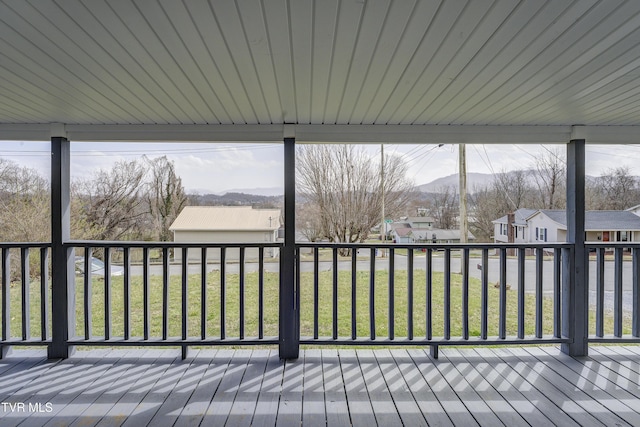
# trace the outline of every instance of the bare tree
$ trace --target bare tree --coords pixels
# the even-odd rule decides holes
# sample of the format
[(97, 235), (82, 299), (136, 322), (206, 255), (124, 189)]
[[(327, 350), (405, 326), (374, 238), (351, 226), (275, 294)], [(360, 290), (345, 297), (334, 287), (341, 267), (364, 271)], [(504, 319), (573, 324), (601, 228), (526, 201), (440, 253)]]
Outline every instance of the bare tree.
[(632, 176), (629, 166), (623, 166), (616, 168), (606, 170), (600, 177), (595, 180), (593, 192), (594, 196), (592, 201), (594, 209), (607, 210), (623, 210), (638, 204), (640, 200), (640, 189), (636, 177)]
[(455, 186), (443, 186), (436, 190), (428, 213), (436, 220), (436, 227), (443, 229), (452, 229), (456, 228), (457, 224), (458, 207), (459, 203)]
[(140, 233), (140, 222), (145, 214), (142, 195), (145, 172), (145, 168), (139, 161), (121, 161), (114, 165), (111, 171), (99, 170), (92, 179), (78, 182), (75, 185), (76, 196), (80, 199), (72, 205), (80, 209), (78, 215), (83, 216), (83, 220), (93, 239), (108, 240), (115, 240), (127, 235)]
[(174, 162), (168, 160), (166, 156), (150, 159), (145, 156), (144, 160), (148, 164), (149, 168), (148, 188), (146, 194), (146, 199), (154, 229), (160, 241), (167, 241), (171, 240), (171, 234), (169, 228), (171, 224), (187, 203), (188, 199), (181, 182), (181, 178), (176, 175)]
[(529, 177), (529, 171), (525, 170), (517, 170), (507, 172), (503, 170), (501, 173), (496, 174), (493, 185), (495, 196), (495, 201), (503, 211), (509, 211), (518, 209), (524, 207), (528, 207), (532, 201), (532, 189)]
[(546, 153), (537, 158), (535, 170), (533, 176), (538, 191), (535, 192), (537, 200), (534, 206), (544, 209), (561, 209), (565, 208), (566, 202), (564, 195), (566, 184), (566, 162), (564, 154), (560, 148), (547, 149)]
[(4, 159), (0, 159), (0, 234), (3, 241), (26, 242), (45, 242), (50, 240), (50, 198), (48, 181), (40, 175), (37, 170), (21, 166), (14, 162)]
[(484, 186), (486, 187), (475, 188), (470, 196), (470, 204), (472, 208), (473, 214), (475, 220), (470, 227), (472, 232), (478, 241), (490, 241), (493, 234), (493, 225), (492, 221), (499, 218), (505, 214), (505, 209), (504, 204), (498, 203), (499, 198), (495, 189), (491, 186)]
[(385, 156), (383, 165), (384, 187), (381, 186), (380, 165), (376, 164), (363, 149), (352, 145), (306, 145), (298, 148), (296, 164), (299, 193), (318, 210), (318, 228), (322, 230), (325, 237), (334, 242), (362, 242), (367, 238), (372, 227), (380, 223), (384, 193), (385, 212), (391, 217), (403, 209), (413, 186), (406, 178), (406, 167), (399, 157)]

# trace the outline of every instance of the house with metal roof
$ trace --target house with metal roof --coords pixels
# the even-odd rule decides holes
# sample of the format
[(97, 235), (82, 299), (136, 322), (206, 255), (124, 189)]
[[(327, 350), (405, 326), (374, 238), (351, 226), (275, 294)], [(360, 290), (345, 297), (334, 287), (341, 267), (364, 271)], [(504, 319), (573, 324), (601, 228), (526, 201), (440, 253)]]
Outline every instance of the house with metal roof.
[[(281, 223), (281, 213), (279, 209), (254, 209), (250, 206), (186, 206), (169, 228), (173, 233), (175, 243), (199, 243), (203, 242), (216, 243), (271, 243), (277, 241), (278, 233)], [(225, 260), (239, 260), (239, 250), (236, 248), (227, 250), (225, 254)], [(214, 261), (220, 260), (220, 249), (210, 249), (207, 253), (207, 260)], [(188, 250), (188, 260), (201, 261), (201, 250)], [(258, 258), (258, 248), (247, 248), (245, 254), (246, 258)], [(266, 255), (272, 257), (277, 255), (277, 251), (273, 248), (265, 248)], [(183, 255), (180, 251), (176, 251), (175, 260), (181, 260)]]

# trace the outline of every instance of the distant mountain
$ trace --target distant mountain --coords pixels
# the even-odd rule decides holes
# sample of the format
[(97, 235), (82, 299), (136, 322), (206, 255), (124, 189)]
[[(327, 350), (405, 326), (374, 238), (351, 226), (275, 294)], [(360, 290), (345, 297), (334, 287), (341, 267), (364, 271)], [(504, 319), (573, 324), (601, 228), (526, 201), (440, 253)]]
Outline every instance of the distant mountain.
[[(459, 184), (459, 174), (454, 174), (445, 177), (439, 178), (429, 183), (423, 184), (417, 187), (419, 191), (429, 193), (438, 193), (443, 187), (454, 187), (457, 191)], [(476, 187), (480, 188), (490, 185), (494, 180), (494, 174), (476, 173), (467, 173), (467, 187), (470, 192)]]
[(233, 192), (228, 192), (222, 195), (216, 194), (189, 194), (188, 196), (190, 205), (201, 206), (253, 206), (257, 208), (268, 208), (281, 206), (282, 202), (282, 195), (270, 196)]
[(281, 187), (270, 187), (266, 188), (252, 188), (234, 189), (230, 189), (218, 194), (238, 193), (249, 194), (253, 195), (266, 196), (282, 196), (284, 193), (284, 189)]

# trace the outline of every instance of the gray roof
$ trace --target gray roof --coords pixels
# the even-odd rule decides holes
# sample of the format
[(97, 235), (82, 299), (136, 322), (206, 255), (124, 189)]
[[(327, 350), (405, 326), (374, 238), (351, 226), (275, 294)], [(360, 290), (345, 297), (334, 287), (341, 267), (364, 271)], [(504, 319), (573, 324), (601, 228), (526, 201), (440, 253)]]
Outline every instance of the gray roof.
[[(586, 211), (585, 216), (585, 231), (612, 230), (640, 230), (640, 217), (628, 211), (619, 211), (604, 210), (600, 211)], [(539, 210), (554, 221), (566, 227), (566, 210)]]
[[(523, 226), (527, 226), (526, 220), (531, 216), (539, 210), (534, 209), (520, 208), (515, 211), (515, 217), (514, 224)], [(508, 220), (507, 215), (504, 216), (491, 222), (496, 223), (502, 223), (507, 224)]]

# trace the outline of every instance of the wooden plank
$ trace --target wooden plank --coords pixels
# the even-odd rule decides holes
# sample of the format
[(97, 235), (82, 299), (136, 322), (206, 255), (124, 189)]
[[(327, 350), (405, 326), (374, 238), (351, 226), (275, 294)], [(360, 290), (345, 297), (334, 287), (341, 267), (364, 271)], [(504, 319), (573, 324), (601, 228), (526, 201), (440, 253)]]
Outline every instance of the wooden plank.
[(322, 360), (323, 378), (326, 407), (326, 421), (328, 426), (342, 426), (351, 424), (349, 413), (349, 408), (342, 373), (338, 351), (334, 349), (322, 349)]
[(394, 402), (387, 388), (380, 368), (372, 350), (357, 350), (357, 356), (369, 396), (378, 425), (384, 425), (388, 426), (397, 425), (401, 425), (402, 422)]
[(631, 350), (637, 347), (625, 346), (614, 346), (616, 347), (608, 346), (604, 347), (596, 346), (590, 346), (590, 352), (597, 352), (608, 357), (616, 363), (625, 367), (632, 371), (634, 376), (640, 376), (640, 355)]
[(28, 385), (35, 379), (39, 378), (52, 369), (60, 370), (65, 368), (56, 367), (61, 361), (48, 362), (45, 355), (39, 355), (38, 357), (28, 356), (16, 356), (27, 350), (15, 351), (11, 358), (0, 359), (0, 401), (6, 401), (7, 398), (15, 394), (24, 387)]
[[(196, 426), (201, 424), (201, 421), (210, 405), (211, 401), (217, 390), (225, 374), (230, 362), (231, 358), (224, 356), (229, 350), (222, 352), (215, 350), (203, 350), (198, 355), (199, 359), (203, 359), (206, 362), (208, 358), (209, 363), (206, 370), (202, 375), (198, 383), (196, 390), (192, 393), (176, 421), (175, 426)], [(220, 352), (224, 355), (222, 357), (218, 356)]]
[(131, 382), (125, 393), (112, 407), (105, 418), (98, 423), (99, 426), (107, 425), (110, 422), (116, 421), (120, 423), (126, 422), (131, 415), (138, 413), (143, 410), (144, 406), (149, 407), (151, 403), (145, 402), (143, 407), (140, 407), (144, 400), (160, 382), (169, 368), (178, 358), (178, 353), (174, 350), (167, 349), (148, 352), (149, 362), (140, 362), (147, 364), (147, 368), (142, 376), (135, 381)]
[(225, 353), (230, 361), (224, 376), (217, 389), (203, 417), (201, 425), (205, 426), (212, 425), (224, 425), (230, 412), (239, 387), (250, 359), (250, 353), (245, 351), (225, 350), (219, 351), (218, 356), (225, 357)]
[[(520, 369), (526, 369), (529, 375), (537, 381), (540, 376), (546, 380), (545, 386), (538, 389), (548, 397), (551, 401), (562, 402), (562, 409), (575, 419), (582, 413), (590, 414), (600, 422), (606, 425), (628, 425), (625, 421), (611, 412), (600, 399), (595, 399), (582, 388), (584, 381), (578, 377), (570, 380), (558, 373), (559, 369), (563, 374), (566, 369), (562, 369), (562, 363), (555, 358), (548, 357), (541, 359), (534, 358), (525, 349), (505, 348), (506, 349), (495, 349), (498, 354), (511, 354), (517, 356), (524, 362)], [(568, 412), (564, 405), (573, 402), (579, 406), (578, 412)], [(554, 389), (561, 392), (561, 396), (553, 398), (548, 395), (552, 393)]]
[[(473, 366), (494, 389), (507, 400), (513, 403), (512, 407), (533, 425), (547, 423), (547, 418), (554, 425), (577, 425), (575, 421), (555, 404), (562, 401), (563, 397), (558, 391), (556, 396), (561, 400), (551, 401), (535, 387), (538, 386), (543, 387), (544, 378), (529, 382), (529, 372), (516, 357), (510, 355), (497, 357), (494, 351), (486, 348), (477, 348), (469, 353), (465, 353), (466, 358), (473, 361)], [(580, 411), (579, 407), (574, 404), (568, 406), (569, 411)], [(588, 416), (586, 420), (594, 424), (598, 421)]]
[(414, 395), (410, 391), (391, 353), (388, 349), (381, 349), (374, 352), (379, 367), (381, 371), (386, 384), (386, 392), (390, 393), (398, 413), (401, 418), (404, 425), (410, 426), (427, 425), (427, 422), (416, 402)]
[(443, 408), (449, 416), (454, 425), (462, 425), (466, 426), (479, 425), (474, 416), (471, 412), (447, 382), (437, 367), (442, 361), (446, 361), (446, 354), (442, 354), (440, 359), (437, 362), (430, 358), (424, 350), (409, 349), (408, 353), (411, 358), (418, 369), (435, 394)]
[(304, 350), (304, 360), (302, 404), (302, 423), (306, 426), (326, 426), (326, 414), (323, 375), (322, 358), (320, 350), (316, 349)]
[[(558, 361), (558, 366), (562, 368), (562, 372), (557, 372), (569, 379), (576, 379), (586, 384), (582, 389), (595, 399), (601, 402), (607, 402), (608, 409), (634, 425), (640, 425), (640, 400), (616, 381), (612, 381), (613, 373), (605, 367), (588, 358), (577, 359), (558, 352), (554, 348), (542, 347), (533, 349), (527, 349), (528, 352), (536, 357), (550, 357)], [(614, 401), (609, 404), (609, 400)]]
[(204, 374), (209, 367), (210, 361), (200, 358), (198, 350), (192, 349), (189, 358), (177, 363), (188, 365), (183, 375), (162, 404), (160, 409), (151, 420), (149, 424), (158, 427), (174, 425), (187, 402), (198, 386)]
[[(102, 349), (85, 352), (79, 352), (72, 358), (59, 362), (59, 365), (67, 367), (64, 371), (59, 371), (57, 375), (47, 378), (50, 381), (44, 381), (32, 390), (31, 399), (36, 402), (51, 403), (51, 412), (20, 414), (9, 414), (13, 416), (18, 415), (21, 420), (21, 424), (25, 426), (42, 426), (49, 420), (64, 414), (65, 408), (78, 396), (91, 387), (94, 382), (99, 381), (117, 360), (119, 356), (114, 350), (106, 349)], [(59, 375), (65, 381), (56, 381)], [(67, 417), (72, 420), (76, 418)], [(112, 354), (116, 357), (111, 358)]]
[(523, 426), (534, 425), (538, 427), (555, 425), (534, 405), (522, 396), (518, 391), (502, 394), (488, 381), (487, 377), (497, 378), (496, 370), (482, 359), (471, 349), (458, 350), (454, 349), (448, 349), (447, 354), (449, 358), (455, 357), (455, 367), (468, 384), (484, 401), (506, 426)]
[(446, 393), (454, 392), (458, 399), (463, 402), (467, 409), (479, 425), (484, 426), (493, 426), (502, 424), (501, 420), (493, 413), (491, 409), (487, 404), (469, 384), (456, 368), (456, 364), (459, 360), (449, 355), (448, 348), (444, 357), (433, 365), (440, 372), (444, 387)]
[(280, 360), (277, 350), (272, 350), (269, 355), (265, 370), (260, 387), (259, 394), (252, 422), (252, 426), (257, 427), (265, 427), (275, 425), (276, 421), (284, 372), (285, 363)]
[[(142, 350), (117, 350), (117, 357), (116, 361), (99, 381), (93, 383), (72, 401), (49, 423), (54, 425), (61, 420), (67, 425), (76, 426), (92, 426), (101, 421), (121, 395), (121, 385), (133, 378), (139, 377), (145, 369), (145, 365), (139, 362), (148, 351)], [(86, 408), (81, 410), (78, 408)]]
[(440, 403), (435, 394), (421, 373), (417, 368), (413, 360), (406, 350), (393, 350), (391, 353), (400, 372), (403, 376), (409, 390), (413, 395), (425, 418), (430, 426), (453, 426), (452, 422)]
[(278, 407), (277, 422), (277, 426), (300, 426), (302, 419), (302, 398), (303, 388), (304, 352), (300, 352), (300, 358), (296, 360), (288, 360), (285, 362), (282, 386), (282, 392)]
[(269, 354), (269, 350), (254, 350), (251, 354), (249, 363), (246, 369), (238, 390), (237, 394), (232, 406), (225, 426), (233, 427), (238, 426), (250, 426), (255, 412), (263, 376), (264, 376)]
[[(610, 371), (609, 375), (617, 380), (620, 386), (633, 393), (640, 384), (640, 376), (638, 372), (640, 365), (638, 362), (632, 361), (626, 356), (610, 351), (611, 347), (604, 347), (593, 346), (589, 348), (590, 358), (596, 363), (606, 368)], [(635, 366), (636, 370), (631, 368)], [(602, 351), (603, 347), (606, 351)]]
[(475, 352), (485, 359), (494, 370), (499, 372), (504, 379), (497, 379), (497, 390), (504, 393), (516, 389), (530, 402), (539, 402), (539, 406), (544, 409), (544, 413), (555, 425), (596, 425), (600, 422), (588, 413), (554, 385), (554, 380), (546, 378), (539, 373), (545, 369), (544, 364), (540, 363), (528, 365), (530, 358), (522, 359), (504, 349), (496, 349), (476, 348)]
[[(138, 360), (137, 369), (128, 371), (125, 379), (119, 382), (107, 393), (103, 395), (107, 400), (105, 404), (105, 415), (98, 421), (97, 425), (101, 427), (114, 426), (119, 426), (135, 408), (144, 395), (135, 391), (135, 387), (139, 387), (146, 380), (153, 379), (157, 374), (161, 375), (166, 362), (166, 357), (175, 356), (175, 351), (171, 350), (160, 351), (160, 350), (152, 349), (142, 353)], [(141, 350), (132, 350), (135, 352)]]
[(362, 373), (357, 354), (355, 350), (349, 350), (341, 349), (339, 352), (340, 364), (342, 371), (342, 376), (344, 383), (348, 406), (351, 417), (352, 426), (369, 426), (376, 425), (376, 420), (364, 377)]

